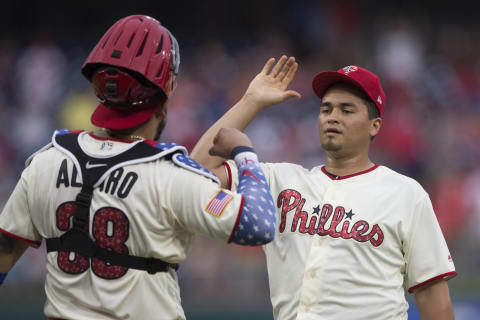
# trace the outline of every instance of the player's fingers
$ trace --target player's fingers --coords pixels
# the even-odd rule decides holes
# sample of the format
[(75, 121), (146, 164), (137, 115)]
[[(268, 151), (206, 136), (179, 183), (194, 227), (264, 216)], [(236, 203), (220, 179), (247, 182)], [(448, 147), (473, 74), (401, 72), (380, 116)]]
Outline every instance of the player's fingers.
[(288, 86), (293, 79), (295, 75), (298, 68), (298, 63), (295, 62), (289, 69), (286, 75), (283, 79), (282, 82), (286, 85), (284, 86)]
[(298, 99), (300, 99), (302, 97), (301, 94), (296, 91), (292, 90), (287, 90), (289, 91), (284, 92), (284, 101), (294, 97)]
[(280, 81), (284, 81), (283, 80), (286, 76), (290, 70), (294, 65), (295, 61), (295, 59), (294, 57), (290, 57), (284, 65), (277, 77)]
[(268, 74), (272, 67), (275, 61), (275, 58), (270, 58), (266, 63), (263, 68), (261, 72), (261, 73), (266, 74)]
[(276, 64), (273, 68), (270, 74), (271, 76), (276, 77), (282, 68), (285, 63), (287, 59), (288, 58), (284, 55), (283, 55)]

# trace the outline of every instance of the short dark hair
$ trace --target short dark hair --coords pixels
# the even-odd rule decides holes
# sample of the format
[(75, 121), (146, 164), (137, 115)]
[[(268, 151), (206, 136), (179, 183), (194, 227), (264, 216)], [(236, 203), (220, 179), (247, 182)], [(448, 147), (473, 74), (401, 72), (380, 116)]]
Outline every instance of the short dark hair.
[(380, 117), (379, 109), (373, 101), (369, 99), (364, 99), (367, 107), (368, 115), (368, 119), (371, 120)]
[[(364, 101), (367, 107), (368, 117), (369, 121), (370, 120), (380, 117), (379, 109), (378, 108), (374, 102), (370, 99), (368, 98), (364, 98)], [(371, 136), (370, 139), (372, 142), (375, 137), (376, 136)]]

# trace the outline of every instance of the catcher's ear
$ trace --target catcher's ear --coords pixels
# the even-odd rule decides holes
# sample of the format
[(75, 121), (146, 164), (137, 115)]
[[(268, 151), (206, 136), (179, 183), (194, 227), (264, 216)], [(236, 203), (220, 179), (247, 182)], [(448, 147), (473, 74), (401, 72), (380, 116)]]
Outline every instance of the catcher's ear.
[(155, 115), (158, 118), (164, 118), (167, 116), (168, 102), (168, 98), (166, 98), (163, 102), (158, 105), (156, 110)]

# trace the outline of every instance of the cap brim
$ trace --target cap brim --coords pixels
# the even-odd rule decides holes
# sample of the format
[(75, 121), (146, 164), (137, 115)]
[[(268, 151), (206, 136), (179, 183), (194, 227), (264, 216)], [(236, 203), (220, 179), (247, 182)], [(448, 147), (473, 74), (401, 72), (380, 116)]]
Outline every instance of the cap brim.
[(149, 108), (141, 109), (137, 111), (132, 112), (131, 110), (127, 111), (120, 110), (108, 107), (100, 103), (93, 113), (91, 117), (91, 122), (96, 126), (103, 128), (114, 130), (119, 130), (132, 128), (141, 124), (145, 122), (154, 114), (156, 109), (155, 106)]
[(336, 83), (343, 82), (349, 83), (354, 85), (359, 88), (363, 92), (364, 92), (368, 95), (366, 91), (360, 83), (344, 74), (336, 71), (325, 71), (321, 72), (315, 76), (312, 83), (312, 87), (314, 91), (319, 98), (322, 98), (325, 93), (329, 87)]

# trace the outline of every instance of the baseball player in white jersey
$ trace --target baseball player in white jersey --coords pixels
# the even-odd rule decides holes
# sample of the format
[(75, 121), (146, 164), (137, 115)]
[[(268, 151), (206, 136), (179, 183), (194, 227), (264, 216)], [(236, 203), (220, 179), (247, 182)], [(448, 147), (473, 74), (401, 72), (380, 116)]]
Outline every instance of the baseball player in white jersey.
[[(278, 320), (304, 320), (363, 319), (368, 320), (407, 319), (408, 304), (405, 298), (405, 291), (414, 295), (422, 320), (454, 319), (446, 280), (456, 275), (453, 262), (435, 216), (429, 196), (417, 182), (382, 165), (371, 163), (368, 154), (371, 142), (380, 129), (386, 98), (377, 76), (367, 70), (357, 66), (349, 66), (336, 71), (321, 72), (313, 79), (313, 89), (321, 99), (318, 118), (320, 142), (326, 154), (325, 164), (309, 170), (298, 165), (286, 163), (261, 163), (275, 201), (277, 225), (275, 240), (263, 247), (266, 256), (274, 318)], [(269, 60), (262, 71), (251, 83), (243, 98), (206, 132), (195, 148), (191, 156), (217, 174), (223, 185), (232, 190), (237, 188), (237, 169), (234, 162), (210, 156), (207, 152), (219, 127), (229, 127), (243, 130), (261, 109), (293, 97), (301, 98), (299, 93), (286, 89), (293, 78), (298, 66), (294, 59), (283, 56), (274, 67), (274, 59)]]
[(50, 143), (27, 160), (27, 166), (0, 216), (0, 284), (29, 245), (37, 248), (45, 238), (48, 253), (47, 262), (45, 314), (51, 319), (87, 320), (96, 319), (184, 319), (176, 270), (187, 255), (197, 232), (222, 241), (246, 245), (262, 245), (272, 240), (275, 232), (274, 204), (254, 150), (247, 136), (235, 129), (224, 129), (217, 135), (214, 154), (233, 159), (240, 169), (238, 193), (220, 188), (217, 177), (189, 157), (184, 147), (171, 143), (156, 142), (165, 122), (167, 99), (173, 90), (179, 65), (178, 45), (173, 35), (156, 20), (146, 16), (129, 16), (118, 21), (110, 28), (90, 54), (82, 69), (101, 101), (91, 118), (93, 124), (104, 129), (92, 132), (61, 130), (55, 132)]

